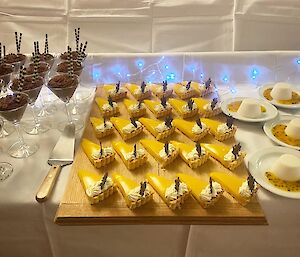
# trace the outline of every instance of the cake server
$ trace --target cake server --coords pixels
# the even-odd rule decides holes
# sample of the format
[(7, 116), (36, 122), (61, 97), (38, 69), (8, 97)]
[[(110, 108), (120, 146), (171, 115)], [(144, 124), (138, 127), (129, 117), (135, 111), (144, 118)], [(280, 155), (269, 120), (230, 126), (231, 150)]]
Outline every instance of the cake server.
[(47, 163), (52, 166), (51, 167), (47, 175), (41, 185), (36, 195), (36, 200), (39, 202), (43, 202), (47, 200), (54, 186), (58, 176), (63, 166), (69, 165), (73, 163), (74, 156), (75, 134), (75, 124), (67, 124), (64, 130), (51, 153)]

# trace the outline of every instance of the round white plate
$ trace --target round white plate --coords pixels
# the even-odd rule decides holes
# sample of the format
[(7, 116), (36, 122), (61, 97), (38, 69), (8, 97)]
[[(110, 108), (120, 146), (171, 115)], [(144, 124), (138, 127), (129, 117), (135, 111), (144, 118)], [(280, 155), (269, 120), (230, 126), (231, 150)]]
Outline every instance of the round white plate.
[[(269, 102), (278, 107), (288, 109), (298, 109), (300, 108), (300, 104), (293, 104), (295, 105), (289, 104), (283, 104), (279, 103), (275, 100), (274, 99), (271, 101), (267, 100), (264, 96), (263, 93), (266, 89), (273, 88), (274, 84), (266, 84), (260, 87), (259, 88), (259, 94), (262, 99)], [(293, 87), (293, 91), (300, 95), (300, 92), (294, 88)]]
[(243, 97), (234, 97), (236, 98), (231, 98), (224, 100), (221, 104), (221, 108), (223, 112), (227, 115), (231, 115), (235, 119), (247, 122), (262, 122), (274, 119), (278, 114), (278, 110), (273, 105), (266, 101), (259, 99), (253, 99), (256, 101), (261, 105), (266, 108), (266, 112), (262, 114), (259, 118), (248, 118), (240, 115), (236, 112), (231, 112), (229, 111), (227, 106), (231, 103), (237, 101), (242, 101), (245, 99), (249, 99), (251, 98)]
[(293, 119), (300, 116), (284, 115), (280, 115), (277, 119), (266, 122), (263, 127), (265, 133), (271, 140), (277, 144), (290, 148), (297, 149), (295, 150), (300, 150), (300, 147), (294, 146), (289, 145), (279, 140), (274, 136), (272, 132), (272, 128), (278, 124), (287, 124)]
[(265, 148), (258, 151), (251, 155), (249, 159), (248, 166), (249, 170), (251, 174), (255, 179), (262, 187), (275, 194), (289, 198), (300, 199), (300, 192), (290, 192), (284, 191), (272, 185), (268, 180), (265, 174), (270, 168), (276, 159), (277, 160), (282, 154), (291, 154), (296, 156), (300, 159), (300, 152), (293, 149), (283, 147), (275, 146), (273, 147)]

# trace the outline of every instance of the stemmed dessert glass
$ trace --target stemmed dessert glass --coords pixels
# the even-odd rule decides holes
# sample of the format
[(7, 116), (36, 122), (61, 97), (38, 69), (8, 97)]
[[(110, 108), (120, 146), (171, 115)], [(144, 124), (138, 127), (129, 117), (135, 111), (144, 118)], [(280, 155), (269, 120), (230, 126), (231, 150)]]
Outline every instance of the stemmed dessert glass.
[(47, 84), (47, 86), (58, 98), (64, 102), (68, 120), (66, 123), (65, 121), (58, 124), (58, 130), (63, 131), (66, 125), (70, 124), (74, 124), (75, 126), (75, 131), (77, 131), (83, 128), (83, 121), (80, 119), (73, 119), (69, 108), (70, 102), (70, 100), (74, 94), (79, 84), (79, 78), (76, 74), (71, 75), (67, 74), (59, 74), (50, 79), (50, 80)]
[(4, 118), (12, 123), (15, 127), (18, 137), (18, 141), (9, 147), (8, 152), (12, 157), (17, 158), (25, 158), (30, 156), (35, 153), (39, 149), (38, 145), (34, 144), (35, 145), (30, 145), (25, 142), (20, 129), (20, 122), (22, 118), (27, 106), (29, 102), (29, 98), (27, 94), (19, 92), (15, 92), (9, 94), (4, 97), (0, 98), (0, 115)]

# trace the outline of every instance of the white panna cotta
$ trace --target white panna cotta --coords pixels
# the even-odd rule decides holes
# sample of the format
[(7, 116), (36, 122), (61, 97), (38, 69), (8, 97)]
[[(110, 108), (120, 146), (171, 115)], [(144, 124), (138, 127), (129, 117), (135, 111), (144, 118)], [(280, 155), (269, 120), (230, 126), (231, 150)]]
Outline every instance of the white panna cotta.
[(296, 119), (292, 119), (287, 125), (286, 130), (285, 128), (285, 132), (289, 137), (300, 140), (300, 118), (294, 118)]
[(276, 83), (270, 93), (271, 97), (276, 100), (288, 100), (292, 99), (292, 89), (290, 85), (289, 84), (280, 82), (281, 83)]
[(276, 175), (279, 178), (285, 181), (289, 181), (291, 182), (295, 181), (300, 180), (300, 158), (290, 154), (284, 154), (280, 156), (280, 158), (275, 161), (270, 171)]
[(240, 115), (244, 117), (251, 118), (259, 118), (261, 115), (261, 107), (259, 103), (256, 100), (252, 99), (244, 99), (241, 104), (237, 112)]

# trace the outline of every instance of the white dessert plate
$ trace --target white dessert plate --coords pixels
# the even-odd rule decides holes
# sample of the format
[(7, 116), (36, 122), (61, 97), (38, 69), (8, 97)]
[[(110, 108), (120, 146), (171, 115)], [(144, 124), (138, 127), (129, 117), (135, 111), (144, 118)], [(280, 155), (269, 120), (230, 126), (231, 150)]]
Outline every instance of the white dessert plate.
[[(262, 99), (269, 102), (278, 107), (288, 109), (298, 109), (300, 108), (300, 104), (282, 104), (275, 100), (274, 99), (271, 101), (268, 100), (264, 97), (263, 92), (267, 89), (273, 88), (274, 84), (266, 84), (260, 87), (259, 88), (259, 94)], [(295, 92), (300, 95), (300, 92), (293, 87), (292, 89), (294, 93)]]
[(251, 155), (248, 162), (248, 168), (251, 174), (255, 179), (262, 187), (275, 194), (289, 198), (300, 199), (300, 192), (292, 192), (284, 191), (272, 185), (268, 180), (265, 174), (270, 168), (276, 159), (277, 160), (282, 154), (291, 154), (300, 158), (300, 152), (293, 149), (285, 148), (286, 147), (272, 146), (274, 147), (265, 148), (258, 151)]
[(245, 99), (249, 99), (251, 98), (243, 97), (237, 97), (233, 98), (225, 99), (221, 104), (221, 108), (223, 112), (227, 115), (231, 115), (235, 119), (247, 122), (262, 122), (274, 119), (278, 114), (278, 110), (273, 105), (266, 101), (259, 99), (253, 99), (256, 101), (262, 106), (266, 108), (266, 112), (261, 114), (262, 115), (258, 118), (249, 118), (242, 116), (236, 112), (232, 112), (228, 110), (228, 105), (233, 102), (239, 101), (243, 101)]
[(279, 124), (283, 124), (286, 125), (293, 119), (300, 116), (284, 115), (280, 115), (277, 119), (266, 122), (263, 127), (265, 133), (271, 140), (277, 144), (290, 148), (297, 149), (295, 150), (300, 150), (300, 147), (290, 145), (283, 142), (278, 139), (273, 135), (272, 130), (273, 127)]

